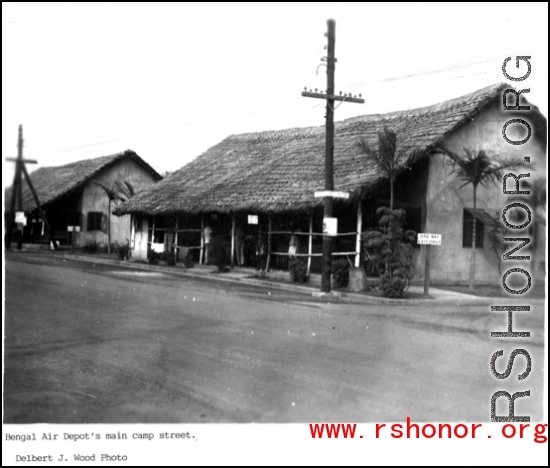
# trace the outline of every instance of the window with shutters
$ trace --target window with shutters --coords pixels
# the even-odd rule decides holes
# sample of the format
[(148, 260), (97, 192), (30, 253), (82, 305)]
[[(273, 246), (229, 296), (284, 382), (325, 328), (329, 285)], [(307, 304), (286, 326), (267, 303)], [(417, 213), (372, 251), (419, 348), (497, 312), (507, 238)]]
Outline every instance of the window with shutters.
[(101, 230), (102, 224), (102, 217), (103, 213), (101, 212), (88, 212), (87, 221), (87, 231)]
[(483, 248), (484, 230), (484, 223), (477, 218), (475, 218), (467, 209), (463, 209), (463, 247), (467, 247), (471, 248), (472, 246), (473, 223), (475, 219), (476, 225), (476, 248)]

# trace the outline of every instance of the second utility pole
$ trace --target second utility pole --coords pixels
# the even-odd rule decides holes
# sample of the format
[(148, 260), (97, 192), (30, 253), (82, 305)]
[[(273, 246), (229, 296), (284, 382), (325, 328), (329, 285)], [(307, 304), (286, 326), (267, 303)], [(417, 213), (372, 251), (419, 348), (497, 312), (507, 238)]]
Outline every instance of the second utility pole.
[[(48, 230), (50, 243), (53, 246), (54, 250), (58, 250), (57, 245), (54, 239), (54, 232), (46, 219), (45, 214), (25, 165), (24, 163), (37, 164), (37, 160), (23, 159), (23, 134), (22, 125), (19, 125), (18, 134), (18, 154), (17, 158), (9, 157), (5, 158), (7, 161), (16, 163), (15, 174), (11, 192), (10, 211), (7, 226), (7, 230), (5, 238), (5, 245), (6, 249), (10, 248), (15, 222), (15, 212), (16, 198), (18, 199), (17, 208), (18, 212), (23, 212), (22, 179), (24, 177), (31, 192), (37, 207), (38, 212), (46, 229)], [(18, 237), (18, 249), (22, 248), (22, 232)]]

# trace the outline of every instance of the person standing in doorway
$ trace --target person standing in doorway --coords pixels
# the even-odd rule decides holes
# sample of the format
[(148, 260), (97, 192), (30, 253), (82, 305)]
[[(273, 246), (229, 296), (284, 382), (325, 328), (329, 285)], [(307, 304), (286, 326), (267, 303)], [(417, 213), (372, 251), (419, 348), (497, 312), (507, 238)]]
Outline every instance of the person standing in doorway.
[(297, 228), (297, 226), (295, 222), (291, 222), (290, 225), (291, 234), (290, 238), (289, 249), (289, 258), (291, 259), (295, 258), (299, 251), (299, 237), (297, 233), (301, 232), (299, 228)]
[(258, 265), (260, 272), (260, 277), (266, 277), (267, 253), (267, 241), (265, 231), (263, 228), (260, 228), (256, 249), (256, 253), (258, 261)]
[(206, 225), (203, 232), (204, 236), (204, 244), (205, 260), (205, 264), (208, 265), (209, 263), (209, 245), (213, 236), (213, 230), (211, 226), (210, 225)]
[(244, 247), (245, 235), (244, 230), (241, 224), (237, 223), (235, 227), (235, 247), (237, 263), (240, 266), (244, 265)]

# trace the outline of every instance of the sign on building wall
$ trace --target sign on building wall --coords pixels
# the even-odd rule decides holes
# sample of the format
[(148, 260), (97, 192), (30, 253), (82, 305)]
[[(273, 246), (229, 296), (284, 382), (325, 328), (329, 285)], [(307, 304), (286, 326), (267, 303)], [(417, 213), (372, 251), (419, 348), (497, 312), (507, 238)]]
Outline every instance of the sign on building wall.
[(24, 212), (22, 211), (17, 211), (15, 214), (15, 222), (24, 225), (22, 226), (26, 226), (27, 224), (27, 218)]
[(257, 225), (258, 223), (258, 215), (248, 215), (248, 224), (252, 224)]
[(323, 220), (323, 234), (329, 236), (337, 236), (337, 218), (331, 217), (325, 217)]
[(418, 233), (417, 243), (420, 245), (441, 245), (442, 239), (442, 235), (440, 234), (422, 233)]

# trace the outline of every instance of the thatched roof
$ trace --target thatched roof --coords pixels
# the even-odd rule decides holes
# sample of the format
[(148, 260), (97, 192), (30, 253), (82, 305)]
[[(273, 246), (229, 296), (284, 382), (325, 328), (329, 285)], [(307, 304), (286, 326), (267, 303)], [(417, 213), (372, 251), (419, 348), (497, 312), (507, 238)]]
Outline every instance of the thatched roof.
[[(95, 176), (122, 159), (130, 159), (143, 168), (157, 180), (163, 179), (155, 170), (134, 152), (129, 150), (120, 153), (93, 159), (84, 160), (57, 167), (42, 167), (31, 173), (30, 177), (42, 206), (44, 207), (55, 202), (79, 189)], [(23, 211), (33, 211), (36, 207), (31, 191), (24, 180), (22, 193)], [(9, 197), (11, 193), (11, 188), (6, 191), (6, 209), (9, 209)]]
[[(314, 199), (314, 192), (324, 189), (325, 140), (325, 127), (321, 126), (230, 136), (154, 186), (148, 187), (116, 210), (116, 214), (135, 213), (145, 215), (154, 215), (175, 213), (226, 212), (245, 210), (268, 212), (309, 209), (322, 204), (322, 199)], [(374, 161), (366, 157), (356, 143), (361, 137), (376, 146), (378, 132), (385, 124), (398, 133), (398, 150), (417, 155), (428, 151), (443, 138), (471, 120), (475, 115), (497, 98), (508, 85), (500, 84), (485, 88), (465, 96), (428, 107), (380, 115), (368, 115), (349, 119), (335, 123), (334, 156), (334, 190), (351, 191), (358, 194), (380, 183), (384, 178)]]

